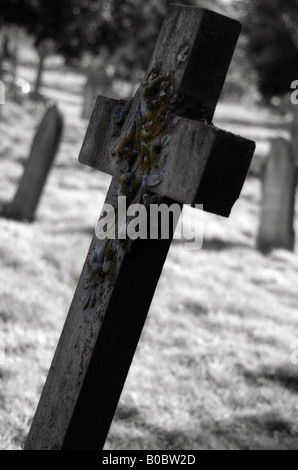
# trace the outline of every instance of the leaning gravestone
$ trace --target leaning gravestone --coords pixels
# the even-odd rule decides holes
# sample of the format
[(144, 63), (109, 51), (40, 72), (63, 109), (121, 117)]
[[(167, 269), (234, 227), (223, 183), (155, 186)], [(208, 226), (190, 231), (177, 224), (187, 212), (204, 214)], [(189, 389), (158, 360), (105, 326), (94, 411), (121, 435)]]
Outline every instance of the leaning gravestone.
[(263, 198), (261, 216), (261, 221), (259, 231), (257, 244), (260, 251), (267, 253), (276, 248), (280, 248), (292, 251), (294, 250), (295, 237), (293, 224), (294, 220), (294, 215), (296, 184), (296, 168), (291, 144), (286, 140), (282, 138), (277, 138), (272, 143), (270, 154), (265, 166), (263, 184)]
[[(5, 88), (4, 84), (1, 80), (1, 68), (0, 69), (0, 121), (2, 117), (2, 109), (5, 102)], [(1, 63), (0, 62), (0, 67), (1, 67)]]
[(170, 207), (175, 200), (177, 204), (204, 204), (204, 210), (228, 217), (235, 202), (239, 197), (255, 148), (255, 143), (216, 128), (211, 124), (215, 110), (241, 28), (238, 22), (203, 9), (173, 5), (164, 23), (150, 66), (134, 98), (129, 102), (99, 97), (87, 132), (79, 161), (114, 176), (106, 201), (118, 219), (118, 233), (113, 239), (107, 234), (103, 240), (94, 236), (70, 310), (26, 444), (25, 450), (100, 450), (104, 445), (148, 312), (173, 236), (173, 231), (167, 239), (157, 238), (140, 239), (135, 242), (124, 240), (122, 235), (125, 224), (120, 206), (123, 197), (129, 206), (136, 202), (150, 208), (158, 202)]
[(294, 105), (293, 108), (293, 119), (291, 125), (291, 140), (293, 152), (296, 167), (298, 170), (298, 105)]
[(52, 105), (47, 111), (39, 127), (34, 139), (30, 155), (26, 164), (24, 173), (20, 183), (19, 188), (12, 203), (6, 206), (2, 210), (1, 215), (7, 218), (17, 220), (25, 220), (30, 222), (34, 220), (36, 210), (51, 167), (59, 146), (61, 139), (63, 127), (63, 118), (56, 105)]

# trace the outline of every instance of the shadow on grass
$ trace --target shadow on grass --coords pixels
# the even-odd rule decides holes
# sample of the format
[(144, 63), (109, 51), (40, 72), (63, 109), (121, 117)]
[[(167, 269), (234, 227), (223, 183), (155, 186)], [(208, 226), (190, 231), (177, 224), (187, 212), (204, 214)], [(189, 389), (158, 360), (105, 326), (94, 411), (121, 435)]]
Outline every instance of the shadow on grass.
[(212, 426), (209, 432), (213, 438), (213, 443), (215, 435), (220, 448), (231, 448), (247, 450), (268, 450), (291, 449), (298, 449), (298, 433), (293, 423), (286, 420), (276, 413), (271, 412), (262, 414), (246, 414), (237, 417), (226, 422), (218, 423)]
[(205, 239), (203, 245), (202, 249), (204, 250), (211, 251), (220, 251), (231, 250), (239, 248), (250, 248), (250, 246), (246, 244), (229, 241), (220, 239), (220, 238), (215, 237), (211, 239)]
[[(220, 450), (227, 449), (260, 450), (298, 449), (298, 431), (294, 424), (284, 419), (276, 413), (254, 414), (245, 414), (222, 421), (209, 420), (203, 419), (198, 422), (198, 426), (188, 429), (184, 426), (179, 430), (179, 422), (176, 429), (167, 429), (161, 426), (154, 425), (142, 417), (139, 411), (130, 407), (124, 412), (125, 406), (116, 412), (115, 427), (121, 418), (127, 432), (125, 431), (114, 440), (111, 434), (110, 439), (111, 444), (114, 449), (118, 448), (123, 449), (127, 448), (136, 450), (138, 448), (159, 450)], [(131, 434), (132, 429), (136, 429), (138, 438), (135, 442)]]
[[(0, 364), (0, 381), (5, 382), (13, 377), (15, 374), (5, 366)], [(4, 402), (5, 398), (5, 396), (0, 393), (0, 402)]]
[[(208, 316), (209, 311), (208, 308), (199, 302), (197, 301), (193, 301), (189, 300), (184, 302), (183, 302), (182, 306), (183, 312), (190, 312), (195, 315), (198, 316)], [(173, 304), (171, 307), (172, 312), (173, 311), (177, 311), (181, 310), (180, 305)]]
[[(215, 237), (211, 239), (204, 239), (203, 245), (201, 249), (203, 250), (212, 251), (220, 251), (231, 250), (239, 248), (252, 248), (247, 244), (234, 242), (225, 240)], [(184, 245), (185, 241), (182, 239), (174, 239), (172, 243), (174, 245)]]
[(271, 367), (265, 367), (259, 371), (250, 371), (248, 370), (243, 373), (245, 377), (249, 382), (253, 382), (257, 386), (262, 386), (266, 382), (271, 382), (282, 387), (295, 394), (298, 394), (298, 371), (297, 367), (286, 365), (285, 366)]
[(87, 236), (91, 238), (93, 237), (95, 232), (95, 228), (91, 226), (85, 226), (79, 227), (79, 222), (76, 226), (72, 226), (69, 224), (61, 226), (59, 226), (51, 231), (52, 235), (55, 236), (63, 235), (67, 234), (72, 233), (79, 235)]

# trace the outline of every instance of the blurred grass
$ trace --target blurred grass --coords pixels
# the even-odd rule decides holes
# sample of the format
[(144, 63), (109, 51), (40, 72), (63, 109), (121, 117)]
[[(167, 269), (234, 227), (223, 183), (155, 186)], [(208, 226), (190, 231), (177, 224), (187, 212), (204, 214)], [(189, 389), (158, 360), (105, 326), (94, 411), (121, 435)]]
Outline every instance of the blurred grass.
[[(202, 251), (188, 252), (178, 240), (173, 243), (149, 316), (107, 443), (107, 449), (298, 449), (298, 368), (291, 365), (292, 343), (298, 339), (297, 251), (293, 254), (278, 250), (266, 257), (254, 250), (260, 209), (261, 186), (259, 180), (252, 171), (229, 220), (204, 213), (205, 242)], [(31, 225), (0, 219), (0, 256), (2, 267), (0, 274), (0, 344), (5, 346), (6, 362), (0, 366), (0, 449), (20, 449), (25, 440), (88, 248), (93, 230), (110, 181), (107, 176), (79, 165), (77, 159), (87, 123), (80, 120), (82, 98), (77, 89), (82, 80), (70, 72), (47, 72), (45, 93), (57, 98), (66, 120), (64, 139), (41, 202), (36, 222)], [(7, 103), (0, 126), (2, 144), (0, 151), (0, 204), (10, 201), (16, 189), (42, 109), (34, 104)], [(237, 131), (237, 125), (250, 136), (249, 123), (255, 123), (258, 145), (255, 165), (265, 154), (273, 128), (263, 123), (269, 118), (267, 110), (245, 109), (240, 106), (223, 104), (219, 106), (218, 120), (229, 129), (229, 122), (233, 121), (233, 131)]]

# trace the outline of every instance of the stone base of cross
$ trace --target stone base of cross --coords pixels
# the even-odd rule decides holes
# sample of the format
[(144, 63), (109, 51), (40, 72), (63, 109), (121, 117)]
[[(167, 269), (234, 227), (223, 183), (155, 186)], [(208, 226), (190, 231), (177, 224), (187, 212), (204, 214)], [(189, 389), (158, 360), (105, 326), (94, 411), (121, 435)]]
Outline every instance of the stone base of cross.
[[(238, 22), (206, 10), (173, 5), (164, 22), (149, 69), (134, 99), (129, 102), (98, 98), (81, 152), (80, 162), (114, 176), (106, 201), (120, 218), (118, 197), (126, 197), (127, 204), (141, 203), (149, 207), (156, 199), (169, 205), (173, 200), (180, 204), (203, 204), (205, 210), (227, 217), (239, 196), (250, 165), (255, 146), (253, 142), (220, 130), (212, 126), (212, 119), (241, 29)], [(104, 445), (146, 318), (172, 239), (172, 232), (167, 240), (139, 240), (135, 243), (125, 243), (122, 238), (125, 226), (118, 231), (115, 239), (100, 240), (94, 237), (26, 444), (26, 449), (100, 450)]]

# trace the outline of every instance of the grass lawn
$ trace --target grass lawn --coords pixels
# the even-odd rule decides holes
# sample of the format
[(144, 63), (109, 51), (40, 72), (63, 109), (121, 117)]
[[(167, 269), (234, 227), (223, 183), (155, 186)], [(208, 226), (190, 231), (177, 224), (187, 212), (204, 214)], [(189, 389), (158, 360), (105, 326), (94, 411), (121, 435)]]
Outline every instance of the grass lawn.
[[(173, 244), (149, 314), (148, 320), (106, 445), (107, 449), (298, 449), (298, 367), (291, 364), (294, 342), (298, 340), (298, 255), (279, 250), (266, 257), (256, 251), (255, 244), (260, 210), (261, 186), (257, 171), (252, 171), (229, 220), (207, 214), (203, 214), (205, 237), (203, 249), (197, 252), (188, 252), (178, 240)], [(36, 223), (30, 225), (0, 219), (0, 347), (4, 347), (5, 361), (0, 367), (0, 449), (22, 449), (76, 285), (109, 183), (109, 177), (80, 165), (77, 158), (88, 123), (80, 119), (83, 78), (68, 71), (48, 72), (45, 77), (45, 93), (58, 100), (65, 119), (65, 130), (62, 144), (39, 207)], [(10, 201), (16, 190), (42, 109), (35, 104), (26, 103), (23, 107), (10, 101), (4, 106), (0, 129), (1, 138), (0, 159), (0, 205)], [(266, 110), (246, 109), (239, 106), (220, 104), (216, 123), (258, 140), (254, 170), (268, 150), (268, 140), (279, 132), (279, 118), (269, 116)]]

